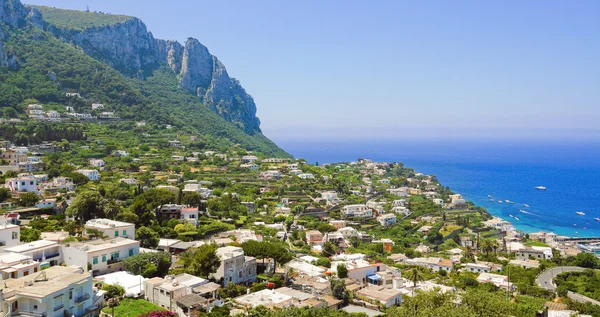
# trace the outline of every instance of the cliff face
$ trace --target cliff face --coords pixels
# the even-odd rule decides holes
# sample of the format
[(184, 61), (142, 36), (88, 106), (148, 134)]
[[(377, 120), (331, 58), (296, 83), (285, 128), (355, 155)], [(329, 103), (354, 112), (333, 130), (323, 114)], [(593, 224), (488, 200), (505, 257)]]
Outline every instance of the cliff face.
[[(19, 0), (2, 0), (0, 4), (0, 67), (5, 67), (16, 68), (16, 56), (10, 52), (9, 53), (5, 47), (4, 42), (6, 40), (7, 36), (3, 29), (1, 24), (3, 24), (7, 27), (17, 27), (23, 23), (29, 12), (22, 4)], [(33, 18), (38, 12), (36, 11), (32, 13)], [(37, 18), (35, 22), (38, 22)]]
[(136, 18), (131, 18), (124, 22), (103, 26), (86, 28), (82, 30), (58, 27), (47, 23), (46, 30), (52, 33), (63, 41), (80, 47), (86, 54), (104, 62), (127, 75), (141, 77), (162, 64), (167, 64), (179, 79), (179, 85), (202, 100), (205, 105), (225, 119), (233, 123), (251, 135), (260, 131), (260, 122), (256, 115), (256, 106), (251, 96), (240, 86), (239, 82), (229, 76), (224, 66), (197, 39), (189, 38), (184, 45), (175, 41), (155, 39), (142, 21)]

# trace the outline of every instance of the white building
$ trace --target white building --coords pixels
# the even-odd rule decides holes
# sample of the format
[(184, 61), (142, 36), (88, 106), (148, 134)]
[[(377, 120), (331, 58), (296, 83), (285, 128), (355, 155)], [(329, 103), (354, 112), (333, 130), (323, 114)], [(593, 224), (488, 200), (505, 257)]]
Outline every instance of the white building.
[(398, 289), (391, 288), (387, 288), (384, 286), (372, 285), (359, 290), (355, 293), (360, 297), (363, 297), (369, 299), (378, 301), (387, 308), (396, 305), (400, 305), (402, 302), (402, 291)]
[(37, 185), (37, 179), (32, 176), (22, 176), (15, 178), (10, 178), (6, 180), (6, 185), (13, 193), (18, 192), (26, 192), (39, 193)]
[(144, 281), (146, 280), (143, 276), (139, 275), (134, 275), (128, 272), (120, 271), (95, 277), (96, 280), (108, 285), (115, 285), (122, 286), (125, 290), (124, 297), (138, 297), (144, 294)]
[(200, 194), (203, 198), (207, 198), (211, 196), (212, 194), (212, 190), (207, 188), (202, 187), (202, 185), (197, 183), (188, 183), (190, 184), (185, 184), (184, 189), (181, 191), (186, 192), (195, 192)]
[(186, 207), (181, 209), (181, 221), (183, 222), (187, 222), (195, 226), (197, 226), (198, 225), (199, 211), (197, 207)]
[(102, 239), (76, 243), (69, 243), (63, 246), (62, 250), (64, 261), (67, 265), (74, 265), (87, 268), (90, 267), (94, 275), (105, 274), (122, 270), (122, 260), (139, 253), (139, 241), (122, 238), (112, 238), (114, 239), (102, 240)]
[(106, 238), (120, 237), (135, 240), (135, 225), (131, 223), (123, 222), (114, 220), (106, 219), (92, 219), (87, 221), (85, 225), (85, 229), (95, 229), (101, 231)]
[(516, 257), (518, 260), (525, 261), (530, 259), (531, 256), (534, 260), (547, 259), (551, 259), (553, 255), (551, 247), (540, 247), (534, 246), (532, 247), (525, 247), (521, 249), (516, 252)]
[(23, 255), (29, 256), (34, 261), (40, 262), (42, 266), (48, 265), (53, 266), (58, 265), (63, 263), (61, 255), (61, 248), (57, 241), (38, 240), (31, 242), (22, 244), (7, 248), (6, 247), (4, 251), (8, 253), (17, 253)]
[(405, 262), (406, 265), (414, 265), (426, 267), (431, 269), (436, 272), (443, 270), (448, 271), (452, 271), (453, 267), (453, 263), (451, 259), (436, 258), (433, 257), (429, 258), (419, 258), (407, 259)]
[(477, 281), (480, 283), (491, 283), (495, 285), (497, 287), (507, 290), (514, 290), (515, 287), (514, 287), (513, 283), (509, 282), (507, 276), (489, 273), (482, 273), (477, 277)]
[(56, 198), (49, 198), (38, 201), (36, 204), (36, 208), (42, 209), (47, 208), (52, 208), (56, 207)]
[(40, 269), (40, 263), (31, 259), (31, 257), (25, 255), (14, 253), (2, 253), (0, 256), (0, 280), (5, 280), (13, 278), (18, 278), (32, 274), (37, 273)]
[(217, 279), (223, 278), (224, 287), (231, 281), (235, 284), (253, 282), (256, 280), (257, 270), (257, 265), (255, 257), (245, 256), (242, 247), (228, 246), (217, 249), (217, 255), (221, 260), (221, 264), (217, 271), (213, 276)]
[(377, 221), (383, 226), (390, 226), (396, 223), (397, 220), (395, 215), (393, 214), (385, 214), (377, 217)]
[(89, 161), (91, 166), (96, 167), (104, 167), (105, 165), (105, 164), (104, 160), (100, 159), (92, 159)]
[(90, 180), (92, 181), (96, 181), (100, 180), (100, 176), (98, 170), (88, 169), (80, 169), (75, 171), (77, 173), (83, 174), (85, 176)]
[(34, 274), (17, 279), (6, 280), (0, 294), (0, 308), (3, 316), (80, 316), (85, 317), (98, 315), (98, 311), (93, 311), (99, 307), (94, 307), (96, 296), (93, 290), (92, 276), (82, 267), (67, 267), (55, 266)]
[(118, 181), (121, 183), (124, 183), (128, 185), (135, 185), (137, 184), (137, 180), (133, 178), (122, 178)]
[(185, 273), (177, 275), (169, 275), (164, 278), (165, 279), (157, 277), (144, 281), (144, 298), (148, 301), (154, 304), (172, 311), (176, 311), (176, 299), (192, 293), (195, 288), (208, 284), (208, 280)]
[(344, 216), (349, 217), (372, 217), (372, 210), (365, 205), (363, 204), (357, 204), (353, 205), (347, 205), (342, 208), (342, 212)]
[(313, 174), (309, 173), (300, 173), (302, 174), (298, 174), (297, 176), (302, 179), (313, 179), (315, 178)]
[(0, 246), (12, 247), (20, 244), (20, 226), (12, 224), (9, 221), (6, 217), (0, 217)]

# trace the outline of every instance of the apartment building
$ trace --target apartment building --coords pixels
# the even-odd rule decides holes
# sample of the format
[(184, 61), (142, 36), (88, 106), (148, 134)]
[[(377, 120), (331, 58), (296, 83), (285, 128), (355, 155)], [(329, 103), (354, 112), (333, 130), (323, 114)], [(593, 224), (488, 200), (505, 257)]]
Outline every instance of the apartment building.
[(101, 218), (102, 219), (94, 219), (88, 220), (84, 226), (86, 230), (91, 229), (95, 229), (101, 231), (106, 238), (120, 237), (135, 240), (135, 225), (131, 223), (124, 222)]
[(229, 282), (233, 282), (235, 284), (253, 282), (256, 280), (257, 270), (257, 265), (255, 257), (245, 256), (242, 248), (233, 246), (220, 247), (216, 252), (221, 260), (221, 264), (217, 271), (213, 276), (217, 279), (223, 278), (223, 286), (226, 286)]
[(68, 265), (73, 265), (88, 268), (91, 270), (94, 276), (104, 274), (110, 273), (122, 270), (122, 260), (139, 253), (139, 241), (132, 240), (119, 237), (117, 238), (103, 240), (101, 239), (75, 243), (69, 243), (63, 246), (62, 251), (64, 262)]

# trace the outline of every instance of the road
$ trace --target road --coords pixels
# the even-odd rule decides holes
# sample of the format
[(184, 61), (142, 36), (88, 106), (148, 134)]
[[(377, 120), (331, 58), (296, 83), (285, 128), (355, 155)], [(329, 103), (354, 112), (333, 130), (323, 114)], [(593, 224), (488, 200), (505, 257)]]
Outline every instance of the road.
[(580, 272), (586, 269), (581, 267), (565, 266), (557, 267), (551, 268), (541, 273), (536, 279), (536, 283), (541, 287), (547, 290), (554, 291), (556, 290), (556, 286), (553, 283), (553, 278), (557, 275), (564, 272)]

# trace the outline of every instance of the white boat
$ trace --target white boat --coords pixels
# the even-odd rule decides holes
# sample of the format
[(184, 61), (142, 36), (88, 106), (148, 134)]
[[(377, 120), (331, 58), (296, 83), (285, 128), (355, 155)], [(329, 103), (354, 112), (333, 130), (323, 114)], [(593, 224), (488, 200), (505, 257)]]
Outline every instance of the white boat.
[(509, 200), (505, 200), (506, 203), (511, 203), (511, 201)]
[(494, 202), (494, 199), (490, 199), (491, 202)]
[(498, 203), (503, 203), (502, 200), (498, 200)]
[(523, 207), (529, 208), (530, 206), (527, 204), (523, 204)]
[(518, 217), (514, 217), (515, 219), (515, 220), (519, 221), (520, 219)]
[(575, 224), (573, 224), (573, 226), (578, 226)]
[(535, 188), (535, 189), (540, 190), (544, 190), (548, 189), (544, 186), (538, 186), (536, 187)]
[(491, 195), (487, 195), (488, 198), (492, 198), (492, 196)]
[(512, 214), (509, 214), (509, 215), (511, 218), (514, 217)]
[(600, 221), (600, 218), (596, 217), (597, 218), (593, 218), (595, 219), (593, 220)]
[(579, 215), (581, 216), (583, 216), (587, 215), (583, 212), (579, 211), (575, 213)]
[(519, 209), (520, 212), (525, 213), (526, 211), (521, 209), (520, 211)]

